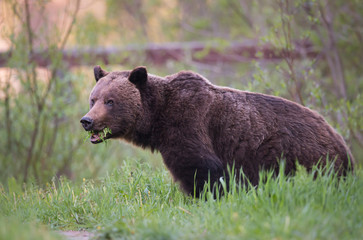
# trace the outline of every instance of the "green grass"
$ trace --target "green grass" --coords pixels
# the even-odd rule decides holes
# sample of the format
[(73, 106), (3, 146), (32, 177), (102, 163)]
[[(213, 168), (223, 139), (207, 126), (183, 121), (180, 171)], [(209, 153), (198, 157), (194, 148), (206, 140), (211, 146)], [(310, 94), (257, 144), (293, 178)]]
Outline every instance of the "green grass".
[(0, 240), (21, 240), (25, 239), (30, 240), (55, 240), (64, 239), (60, 235), (50, 231), (47, 227), (38, 224), (34, 222), (26, 223), (21, 222), (20, 220), (14, 217), (0, 217)]
[[(194, 199), (183, 194), (165, 169), (153, 169), (147, 164), (129, 160), (124, 162), (121, 168), (99, 180), (85, 180), (77, 185), (65, 179), (55, 180), (43, 188), (30, 184), (22, 188), (15, 181), (10, 179), (7, 186), (0, 186), (0, 224), (14, 225), (3, 219), (14, 218), (21, 222), (36, 222), (40, 226), (44, 225), (53, 229), (68, 230), (86, 229), (97, 233), (98, 239), (272, 239), (360, 239), (363, 235), (363, 184), (362, 171), (358, 170), (354, 175), (348, 175), (345, 181), (339, 181), (331, 174), (322, 174), (318, 171), (316, 180), (301, 168), (295, 176), (288, 178), (281, 174), (273, 179), (269, 173), (264, 175), (265, 180), (258, 188), (247, 191), (233, 187), (231, 192), (216, 200), (209, 197), (205, 200)], [(29, 230), (29, 235), (34, 233)]]

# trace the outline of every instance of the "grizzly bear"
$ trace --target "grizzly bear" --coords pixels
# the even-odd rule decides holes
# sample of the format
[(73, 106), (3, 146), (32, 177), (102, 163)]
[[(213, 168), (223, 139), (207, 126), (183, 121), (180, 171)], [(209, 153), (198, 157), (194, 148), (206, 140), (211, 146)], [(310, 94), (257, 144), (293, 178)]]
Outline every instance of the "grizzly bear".
[[(97, 65), (94, 69), (96, 84), (89, 97), (90, 110), (81, 120), (84, 129), (91, 132), (90, 142), (99, 143), (108, 138), (120, 138), (139, 146), (160, 152), (167, 167), (175, 179), (186, 193), (198, 195), (206, 182), (218, 183), (221, 177), (226, 176), (228, 166), (233, 166), (237, 170), (241, 170), (251, 184), (257, 185), (259, 180), (259, 171), (263, 169), (278, 171), (280, 158), (284, 158), (286, 174), (292, 173), (296, 168), (296, 162), (310, 170), (317, 163), (332, 159), (339, 175), (345, 175), (347, 171), (353, 170), (354, 160), (342, 137), (317, 113), (303, 106), (283, 98), (218, 86), (214, 85), (201, 75), (190, 71), (184, 71), (164, 77), (148, 74), (145, 67), (138, 67), (130, 71), (106, 72)], [(105, 127), (111, 129), (104, 137), (100, 136)]]

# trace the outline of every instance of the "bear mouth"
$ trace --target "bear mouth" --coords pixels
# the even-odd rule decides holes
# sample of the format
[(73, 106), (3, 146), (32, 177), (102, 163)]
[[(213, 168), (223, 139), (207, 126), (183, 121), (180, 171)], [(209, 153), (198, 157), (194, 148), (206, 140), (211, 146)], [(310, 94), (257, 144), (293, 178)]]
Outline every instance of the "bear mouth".
[(91, 134), (90, 139), (91, 143), (95, 144), (103, 142), (103, 141), (100, 136), (100, 135), (98, 134), (102, 132), (91, 132)]
[(106, 129), (104, 129), (100, 131), (93, 130), (89, 131), (90, 135), (90, 139), (91, 143), (96, 144), (103, 142), (111, 137), (111, 132), (110, 130), (105, 128)]

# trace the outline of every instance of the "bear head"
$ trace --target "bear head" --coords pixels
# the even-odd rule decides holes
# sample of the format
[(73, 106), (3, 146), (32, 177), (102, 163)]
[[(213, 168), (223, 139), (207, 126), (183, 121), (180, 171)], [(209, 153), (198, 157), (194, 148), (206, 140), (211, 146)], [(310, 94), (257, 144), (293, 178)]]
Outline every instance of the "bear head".
[(140, 94), (138, 87), (145, 83), (148, 77), (146, 69), (147, 68), (141, 67), (136, 68), (132, 71), (111, 72), (109, 73), (103, 70), (99, 65), (94, 68), (94, 75), (96, 80), (96, 84), (90, 94), (89, 101), (90, 110), (80, 121), (84, 129), (92, 134), (90, 138), (92, 143), (96, 144), (110, 138), (118, 138), (131, 139), (142, 113), (142, 108)]

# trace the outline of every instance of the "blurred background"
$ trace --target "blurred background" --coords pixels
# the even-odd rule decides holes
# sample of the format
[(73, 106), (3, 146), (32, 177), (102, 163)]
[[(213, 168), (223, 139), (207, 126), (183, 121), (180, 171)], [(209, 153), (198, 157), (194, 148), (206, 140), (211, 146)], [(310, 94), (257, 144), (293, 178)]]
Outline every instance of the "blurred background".
[(109, 141), (105, 144), (92, 145), (78, 120), (88, 111), (88, 96), (95, 83), (92, 66), (100, 65), (106, 70), (128, 70), (140, 65), (147, 66), (149, 73), (164, 76), (186, 69), (198, 72), (215, 84), (281, 96), (318, 111), (345, 138), (360, 166), (363, 162), (363, 46), (363, 4), (358, 0), (196, 0), (42, 0), (1, 0), (0, 8), (0, 182), (14, 177), (17, 181), (45, 183), (55, 176), (65, 176), (76, 181), (83, 178), (92, 178), (105, 175), (107, 171), (119, 167), (123, 161), (148, 161), (154, 168), (163, 167), (160, 155), (141, 150), (118, 141)]

